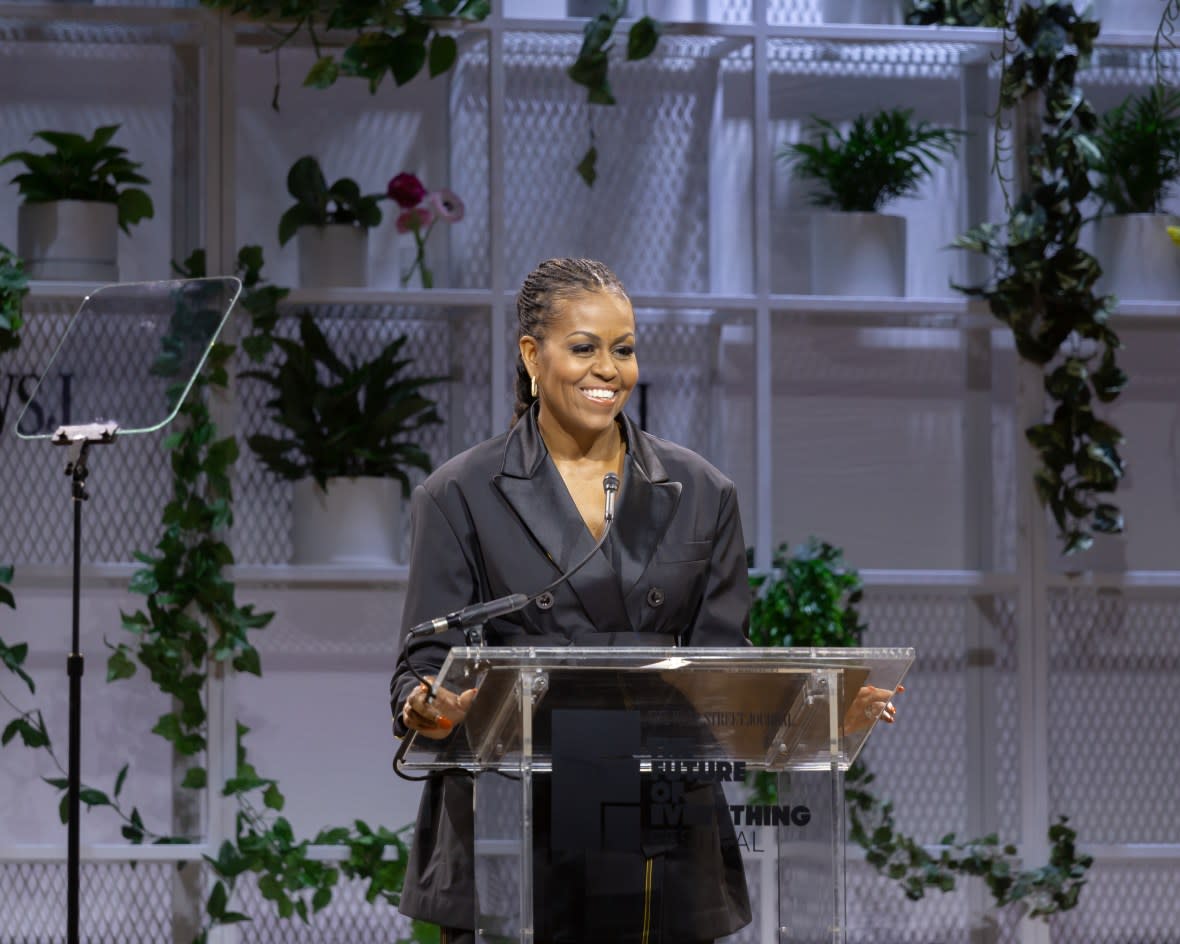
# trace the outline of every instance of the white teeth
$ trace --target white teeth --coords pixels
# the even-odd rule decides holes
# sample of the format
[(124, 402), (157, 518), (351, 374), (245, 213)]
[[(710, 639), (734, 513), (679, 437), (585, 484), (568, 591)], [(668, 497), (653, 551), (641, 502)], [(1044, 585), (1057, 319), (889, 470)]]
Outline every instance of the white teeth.
[(595, 389), (584, 389), (583, 393), (589, 397), (594, 399), (605, 400), (609, 400), (614, 398), (615, 392), (611, 390)]

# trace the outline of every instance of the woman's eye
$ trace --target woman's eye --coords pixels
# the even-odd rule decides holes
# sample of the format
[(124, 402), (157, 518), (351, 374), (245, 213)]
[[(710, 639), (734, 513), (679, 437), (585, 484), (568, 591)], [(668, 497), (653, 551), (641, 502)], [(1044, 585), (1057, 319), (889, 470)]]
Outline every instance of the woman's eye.
[(614, 353), (616, 357), (628, 358), (634, 356), (634, 347), (629, 345), (621, 345), (614, 348)]
[(574, 345), (571, 349), (574, 354), (579, 355), (588, 355), (593, 354), (595, 349), (593, 345), (589, 344), (581, 344), (577, 345)]

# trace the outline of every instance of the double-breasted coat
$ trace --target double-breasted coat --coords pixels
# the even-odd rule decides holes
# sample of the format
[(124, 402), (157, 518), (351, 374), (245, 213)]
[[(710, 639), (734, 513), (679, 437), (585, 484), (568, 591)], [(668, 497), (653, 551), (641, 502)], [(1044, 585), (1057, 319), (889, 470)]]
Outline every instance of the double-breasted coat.
[[(486, 624), (488, 645), (528, 642), (520, 637), (548, 637), (543, 644), (620, 644), (710, 646), (745, 646), (750, 598), (744, 542), (733, 483), (693, 451), (645, 433), (624, 416), (619, 420), (627, 448), (613, 529), (602, 551), (566, 582), (521, 611)], [(541, 438), (533, 406), (508, 432), (465, 451), (438, 468), (411, 496), (412, 554), (401, 637), (415, 624), (479, 602), (514, 593), (534, 594), (583, 558), (595, 544)], [(426, 782), (400, 908), (405, 914), (451, 926), (468, 926), (474, 899), (470, 781), (444, 774)], [(731, 824), (726, 817), (711, 838), (718, 851), (710, 874), (694, 876), (690, 888), (679, 887), (674, 864), (668, 870), (663, 921), (656, 915), (649, 940), (708, 940), (737, 930), (751, 919), (744, 875)], [(421, 674), (437, 673), (450, 647), (465, 644), (456, 630), (416, 641), (411, 658)], [(400, 708), (417, 682), (406, 666), (404, 651), (390, 685), (395, 734), (403, 735)]]

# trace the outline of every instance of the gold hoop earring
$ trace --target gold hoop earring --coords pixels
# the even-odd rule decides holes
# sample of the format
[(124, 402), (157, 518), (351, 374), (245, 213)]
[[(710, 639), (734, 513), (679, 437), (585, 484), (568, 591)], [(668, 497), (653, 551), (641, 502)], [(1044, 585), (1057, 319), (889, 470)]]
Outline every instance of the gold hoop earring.
[(538, 382), (535, 375), (530, 375), (530, 389), (531, 395), (534, 399), (538, 398)]

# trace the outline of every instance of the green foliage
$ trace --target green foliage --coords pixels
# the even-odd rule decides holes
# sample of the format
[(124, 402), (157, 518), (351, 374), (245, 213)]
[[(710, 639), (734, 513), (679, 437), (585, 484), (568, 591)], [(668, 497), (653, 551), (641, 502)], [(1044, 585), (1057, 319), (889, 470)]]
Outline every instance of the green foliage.
[(845, 565), (842, 550), (811, 536), (806, 543), (792, 552), (785, 542), (775, 550), (772, 574), (752, 576), (750, 580), (755, 596), (751, 607), (749, 636), (752, 643), (759, 646), (810, 647), (859, 646), (865, 627), (856, 608), (863, 594), (859, 573)]
[[(592, 105), (613, 105), (617, 103), (609, 82), (610, 54), (613, 48), (613, 34), (626, 9), (626, 0), (609, 0), (606, 9), (587, 22), (583, 30), (583, 40), (576, 60), (566, 71), (570, 79), (587, 89), (587, 102)], [(632, 24), (628, 32), (626, 56), (628, 61), (637, 61), (649, 57), (657, 46), (663, 30), (662, 24), (647, 15)], [(597, 150), (593, 141), (577, 165), (578, 174), (588, 186), (592, 187), (597, 177)]]
[(780, 160), (789, 165), (794, 175), (819, 185), (811, 199), (812, 204), (845, 212), (876, 212), (893, 200), (913, 193), (945, 157), (953, 154), (962, 131), (934, 126), (925, 121), (914, 121), (912, 109), (894, 108), (875, 113), (857, 115), (846, 133), (842, 133), (832, 122), (813, 116), (806, 132), (812, 140), (786, 145), (779, 153)]
[(285, 245), (300, 228), (308, 226), (322, 227), (331, 224), (355, 225), (367, 229), (377, 226), (383, 218), (378, 203), (386, 196), (382, 193), (362, 195), (358, 184), (350, 178), (342, 178), (329, 185), (316, 158), (310, 155), (299, 158), (290, 168), (287, 178), (288, 191), (297, 202), (285, 211), (280, 219), (278, 230), (280, 245)]
[[(425, 68), (433, 79), (449, 70), (457, 59), (458, 46), (454, 38), (439, 31), (440, 27), (485, 20), (492, 9), (489, 0), (334, 0), (202, 0), (202, 5), (244, 15), (273, 26), (279, 35), (275, 50), (305, 31), (319, 56), (302, 84), (317, 88), (327, 88), (343, 76), (365, 79), (374, 93), (388, 74), (399, 87), (409, 82)], [(355, 39), (338, 55), (323, 51), (321, 40), (328, 29), (355, 33)]]
[(1006, 0), (909, 0), (904, 22), (911, 25), (940, 25), (974, 27), (1004, 27), (1007, 21)]
[(112, 203), (117, 206), (119, 226), (127, 233), (133, 224), (154, 215), (153, 203), (145, 190), (127, 184), (149, 184), (148, 179), (137, 172), (142, 164), (128, 160), (126, 149), (110, 143), (120, 126), (111, 125), (98, 128), (92, 137), (67, 132), (39, 131), (32, 136), (51, 145), (52, 150), (43, 154), (26, 151), (12, 152), (0, 160), (0, 165), (20, 161), (28, 170), (12, 178), (25, 202), (34, 203), (70, 200)]
[[(943, 837), (936, 858), (913, 838), (897, 831), (892, 803), (880, 800), (868, 789), (875, 778), (860, 760), (850, 767), (844, 779), (850, 839), (864, 849), (866, 861), (883, 875), (898, 882), (909, 899), (920, 900), (928, 889), (947, 893), (955, 889), (958, 875), (977, 876), (985, 882), (998, 908), (1022, 902), (1030, 917), (1044, 917), (1076, 906), (1092, 857), (1077, 854), (1074, 831), (1068, 828), (1064, 817), (1050, 828), (1051, 851), (1049, 865), (1021, 872), (1014, 845), (1001, 845), (995, 835), (960, 842), (953, 834)], [(756, 596), (750, 619), (750, 640), (756, 645), (835, 647), (860, 645), (864, 629), (856, 607), (863, 595), (860, 575), (845, 564), (842, 549), (813, 537), (791, 555), (785, 542), (776, 551), (771, 575), (750, 577)], [(761, 805), (777, 805), (779, 792), (774, 774), (759, 771), (748, 778), (749, 802)]]
[(408, 497), (410, 467), (430, 471), (430, 460), (423, 448), (406, 438), (426, 426), (441, 423), (433, 401), (422, 395), (422, 387), (447, 379), (440, 376), (407, 376), (402, 373), (413, 361), (399, 356), (408, 338), (399, 335), (368, 361), (341, 358), (333, 349), (309, 312), (299, 318), (299, 339), (273, 337), (282, 357), (277, 367), (247, 371), (241, 376), (261, 380), (272, 388), (274, 395), (266, 404), (285, 433), (281, 436), (257, 434), (248, 437), (249, 446), (272, 472), (288, 480), (312, 477), (322, 487), (332, 477), (376, 476), (397, 479)]
[(0, 243), (0, 354), (16, 349), (20, 344), (20, 331), (23, 326), (23, 301), (28, 292), (28, 283), (21, 260), (4, 245)]
[(1076, 832), (1068, 826), (1064, 816), (1047, 831), (1051, 846), (1049, 864), (1039, 868), (1021, 870), (1015, 845), (1001, 844), (995, 833), (975, 840), (959, 841), (953, 833), (940, 838), (937, 858), (910, 837), (897, 832), (891, 803), (883, 803), (867, 790), (874, 777), (860, 763), (852, 765), (845, 779), (845, 792), (849, 815), (849, 836), (866, 851), (866, 861), (882, 874), (900, 883), (907, 898), (915, 901), (923, 898), (927, 889), (943, 892), (953, 891), (958, 874), (982, 878), (998, 908), (1019, 903), (1031, 918), (1043, 918), (1075, 907), (1093, 861), (1090, 855), (1079, 855), (1075, 844)]
[(985, 254), (992, 264), (992, 275), (984, 286), (956, 287), (967, 294), (985, 299), (992, 313), (1011, 328), (1019, 356), (1045, 368), (1044, 387), (1053, 408), (1050, 417), (1026, 430), (1026, 437), (1041, 461), (1034, 476), (1038, 497), (1052, 512), (1066, 554), (1091, 547), (1094, 533), (1122, 532), (1122, 514), (1105, 496), (1115, 491), (1124, 473), (1119, 429), (1095, 416), (1095, 403), (1108, 404), (1117, 398), (1128, 381), (1115, 356), (1122, 344), (1109, 324), (1115, 301), (1094, 291), (1101, 270), (1096, 259), (1077, 245), (1084, 218), (1081, 205), (1091, 193), (1089, 172), (1101, 159), (1093, 138), (1099, 122), (1077, 84), (1077, 70), (1088, 60), (1098, 33), (1098, 23), (1078, 15), (1070, 3), (1052, 0), (1039, 7), (1023, 5), (1017, 17), (1001, 84), (1002, 109), (1039, 102), (1043, 109), (1036, 117), (1041, 139), (1028, 145), (1029, 186), (1010, 207), (1008, 220), (1003, 224), (984, 223), (954, 240), (957, 247)]
[(1103, 116), (1093, 138), (1099, 152), (1095, 192), (1102, 204), (1102, 212), (1108, 214), (1161, 213), (1180, 173), (1180, 90), (1157, 85), (1141, 95), (1130, 97)]

